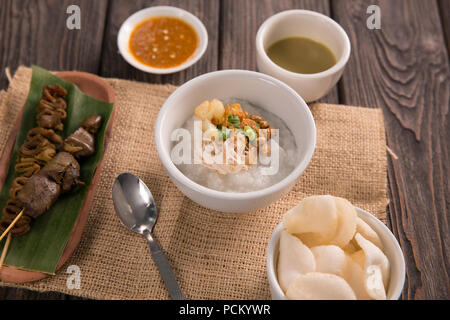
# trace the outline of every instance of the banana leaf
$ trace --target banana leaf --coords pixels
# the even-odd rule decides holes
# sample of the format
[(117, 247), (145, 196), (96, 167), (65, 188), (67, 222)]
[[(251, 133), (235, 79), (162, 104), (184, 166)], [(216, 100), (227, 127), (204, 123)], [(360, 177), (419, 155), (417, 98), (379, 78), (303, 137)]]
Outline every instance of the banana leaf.
[[(7, 177), (0, 193), (0, 216), (9, 197), (8, 192), (16, 175), (14, 168), (19, 148), (25, 140), (27, 132), (36, 126), (36, 108), (41, 98), (43, 87), (48, 84), (57, 84), (65, 88), (68, 92), (66, 97), (67, 105), (67, 117), (64, 121), (64, 131), (60, 134), (64, 138), (75, 131), (86, 117), (94, 113), (102, 115), (104, 120), (102, 126), (96, 135), (96, 153), (80, 160), (80, 178), (86, 185), (75, 189), (68, 193), (60, 196), (50, 209), (32, 222), (30, 232), (22, 236), (13, 237), (5, 260), (5, 265), (25, 270), (44, 272), (50, 274), (54, 274), (56, 267), (70, 237), (99, 161), (103, 152), (106, 126), (113, 110), (113, 104), (97, 100), (81, 92), (76, 85), (65, 81), (38, 66), (33, 66), (31, 84), (24, 111), (20, 130), (17, 136), (12, 154)], [(4, 247), (4, 240), (0, 245), (0, 250)]]

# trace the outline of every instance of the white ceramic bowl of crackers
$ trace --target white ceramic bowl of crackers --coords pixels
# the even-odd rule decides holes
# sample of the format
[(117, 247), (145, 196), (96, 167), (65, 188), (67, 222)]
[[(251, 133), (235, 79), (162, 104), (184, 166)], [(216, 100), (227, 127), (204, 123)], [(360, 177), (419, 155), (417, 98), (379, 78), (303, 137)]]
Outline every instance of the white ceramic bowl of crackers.
[(405, 279), (405, 263), (402, 251), (396, 238), (384, 223), (368, 212), (354, 206), (345, 199), (327, 195), (307, 197), (284, 215), (283, 220), (275, 229), (269, 241), (267, 252), (267, 272), (272, 299), (277, 300), (356, 300), (382, 299), (396, 300), (401, 297)]

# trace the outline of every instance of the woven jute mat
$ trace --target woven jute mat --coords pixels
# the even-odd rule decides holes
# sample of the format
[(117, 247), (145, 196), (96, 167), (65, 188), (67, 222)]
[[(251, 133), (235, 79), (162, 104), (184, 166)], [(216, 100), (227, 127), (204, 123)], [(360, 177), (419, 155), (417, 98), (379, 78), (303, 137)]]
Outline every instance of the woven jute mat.
[[(75, 253), (56, 275), (37, 282), (21, 285), (1, 284), (41, 291), (55, 291), (97, 299), (169, 299), (168, 293), (152, 260), (146, 240), (124, 229), (115, 216), (111, 194), (114, 177), (125, 171), (137, 174), (149, 187), (157, 203), (159, 219), (154, 231), (166, 253), (186, 298), (191, 299), (270, 299), (265, 263), (265, 252), (271, 233), (286, 211), (308, 195), (329, 194), (347, 198), (354, 204), (371, 212), (380, 219), (385, 220), (386, 192), (386, 153), (384, 127), (380, 110), (336, 105), (316, 104), (311, 106), (317, 128), (317, 145), (312, 161), (291, 192), (265, 209), (246, 214), (225, 214), (205, 209), (185, 197), (170, 180), (157, 155), (153, 131), (158, 112), (165, 99), (177, 88), (170, 85), (157, 85), (114, 79), (106, 79), (114, 89), (116, 97), (116, 117), (113, 128), (113, 136), (105, 156), (105, 161), (96, 195), (82, 239)], [(16, 73), (7, 92), (0, 93), (0, 150), (2, 150), (14, 122), (27, 97), (31, 74), (30, 68), (20, 67)], [(67, 282), (69, 276), (66, 272), (68, 265), (78, 265), (81, 271), (81, 289), (68, 289)]]

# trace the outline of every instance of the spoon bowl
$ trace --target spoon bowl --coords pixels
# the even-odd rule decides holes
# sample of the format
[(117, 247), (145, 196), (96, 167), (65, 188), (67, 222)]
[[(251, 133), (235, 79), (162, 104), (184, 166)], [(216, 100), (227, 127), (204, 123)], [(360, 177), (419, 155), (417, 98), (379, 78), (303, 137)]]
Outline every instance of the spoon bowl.
[(147, 239), (152, 257), (173, 300), (182, 300), (184, 297), (163, 251), (157, 240), (152, 235), (153, 228), (157, 220), (157, 209), (152, 195), (150, 191), (143, 181), (136, 176), (130, 173), (122, 173), (116, 179), (113, 186), (112, 195), (115, 211), (121, 223), (128, 229), (142, 235)]
[(144, 232), (147, 230), (151, 233), (156, 222), (157, 218), (157, 209), (152, 195), (150, 191), (143, 181), (136, 176), (130, 173), (121, 173), (116, 179), (113, 186), (113, 196), (115, 211), (121, 223), (128, 229), (134, 232), (144, 235)]

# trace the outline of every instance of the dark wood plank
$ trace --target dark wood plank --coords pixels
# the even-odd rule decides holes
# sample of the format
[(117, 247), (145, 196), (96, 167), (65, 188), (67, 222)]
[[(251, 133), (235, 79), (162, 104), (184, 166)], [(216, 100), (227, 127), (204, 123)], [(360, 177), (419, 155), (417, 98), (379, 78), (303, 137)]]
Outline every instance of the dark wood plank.
[(441, 18), (442, 26), (446, 42), (448, 55), (450, 55), (450, 1), (448, 0), (438, 0), (438, 2)]
[[(70, 70), (74, 69), (97, 73), (99, 66), (103, 33), (103, 29), (107, 5), (107, 0), (92, 1), (88, 0), (53, 0), (49, 1), (19, 0), (1, 0), (0, 6), (0, 64), (2, 68), (0, 78), (0, 88), (6, 88), (8, 83), (3, 69), (9, 67), (13, 73), (19, 65), (27, 65), (36, 64), (51, 70)], [(81, 12), (81, 30), (70, 30), (66, 27), (67, 7), (72, 4), (79, 5)]]
[[(392, 230), (400, 242), (407, 263), (407, 278), (402, 298), (413, 299), (448, 299), (450, 295), (449, 271), (450, 243), (448, 217), (450, 204), (448, 195), (450, 190), (449, 145), (450, 138), (449, 113), (449, 64), (436, 1), (419, 0), (389, 1), (357, 0), (352, 2), (340, 0), (331, 2), (336, 19), (348, 33), (352, 44), (352, 56), (345, 71), (340, 92), (342, 103), (382, 108), (385, 121), (387, 143), (399, 159), (388, 158), (388, 173), (390, 198), (389, 215)], [(377, 3), (381, 9), (381, 30), (366, 29), (367, 6)]]
[[(219, 0), (188, 0), (184, 1), (170, 0), (141, 0), (135, 1), (121, 0), (111, 1), (106, 27), (101, 68), (101, 75), (107, 77), (117, 77), (155, 83), (164, 83), (181, 84), (190, 79), (201, 74), (212, 71), (217, 70), (218, 52), (219, 4)], [(154, 75), (143, 72), (130, 65), (123, 59), (118, 51), (117, 44), (117, 35), (121, 25), (125, 21), (128, 16), (141, 9), (158, 5), (169, 5), (181, 8), (186, 10), (198, 17), (205, 25), (209, 37), (208, 47), (204, 55), (196, 64), (185, 70), (174, 74), (166, 75)]]
[[(279, 0), (275, 1), (243, 0), (238, 1), (232, 0), (222, 0), (221, 14), (219, 66), (220, 69), (239, 69), (256, 70), (255, 39), (258, 28), (264, 21), (272, 15), (281, 11), (293, 9), (305, 9), (317, 11), (330, 16), (330, 8), (328, 0)], [(328, 95), (319, 100), (330, 103), (338, 103), (338, 91), (335, 87)]]
[[(36, 64), (51, 70), (79, 70), (97, 73), (99, 68), (104, 25), (108, 2), (104, 0), (93, 1), (89, 0), (53, 0), (49, 1), (1, 0), (0, 5), (0, 62), (1, 67), (0, 88), (7, 88), (8, 82), (3, 69), (9, 67), (13, 73), (19, 65), (27, 65)], [(0, 299), (66, 299), (70, 296), (58, 293), (45, 293), (41, 294), (33, 291), (0, 287)], [(79, 5), (81, 12), (81, 30), (70, 30), (66, 27), (67, 7), (72, 4)]]

